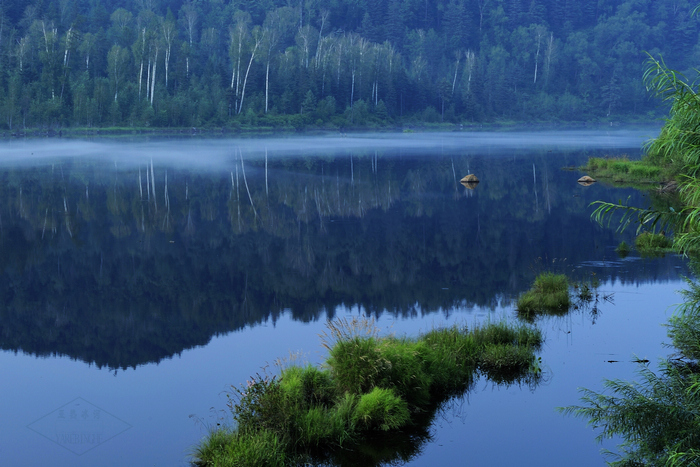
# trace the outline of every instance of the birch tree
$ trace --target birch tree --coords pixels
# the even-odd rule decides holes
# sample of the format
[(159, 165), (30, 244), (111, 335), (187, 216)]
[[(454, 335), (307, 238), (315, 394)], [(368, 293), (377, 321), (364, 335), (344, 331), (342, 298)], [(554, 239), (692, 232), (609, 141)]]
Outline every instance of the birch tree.
[(196, 30), (196, 26), (198, 21), (198, 14), (196, 9), (191, 0), (184, 4), (181, 10), (182, 16), (182, 21), (184, 25), (187, 47), (186, 51), (187, 51), (185, 59), (186, 61), (186, 76), (189, 77), (190, 71), (190, 55), (194, 47), (194, 43)]
[(162, 41), (165, 55), (164, 65), (165, 71), (165, 83), (166, 91), (168, 88), (169, 66), (172, 48), (175, 38), (177, 32), (175, 23), (172, 20), (161, 20)]
[(253, 46), (243, 82), (241, 95), (240, 102), (237, 113), (240, 114), (242, 110), (246, 87), (249, 74), (251, 66), (255, 57), (257, 50), (264, 37), (264, 33), (262, 29), (257, 25), (253, 30), (252, 34), (253, 40)]
[(471, 87), (472, 77), (475, 69), (476, 63), (476, 57), (475, 53), (471, 50), (467, 50), (465, 53), (465, 74), (467, 81), (467, 92), (471, 92)]
[(554, 40), (553, 33), (550, 33), (545, 52), (545, 84), (548, 84), (550, 75), (551, 66), (556, 57), (556, 45)]
[(540, 57), (540, 54), (546, 33), (546, 28), (542, 25), (537, 25), (533, 27), (533, 31), (536, 51), (535, 52), (535, 66), (534, 71), (533, 84), (537, 83), (539, 61)]
[(240, 70), (243, 46), (248, 34), (249, 25), (252, 21), (250, 15), (244, 12), (237, 12), (235, 19), (235, 23), (229, 28), (229, 53), (231, 57), (232, 72), (231, 79), (230, 89), (235, 89), (235, 99), (234, 108), (237, 107), (241, 82), (240, 75)]
[(117, 102), (118, 98), (119, 87), (123, 77), (125, 68), (128, 61), (129, 54), (126, 48), (114, 44), (108, 53), (108, 73), (111, 81), (114, 85), (114, 101)]
[(82, 38), (78, 47), (78, 51), (81, 55), (81, 57), (85, 64), (85, 71), (88, 72), (90, 71), (90, 61), (91, 57), (94, 52), (95, 48), (96, 40), (95, 36), (91, 33), (85, 33)]

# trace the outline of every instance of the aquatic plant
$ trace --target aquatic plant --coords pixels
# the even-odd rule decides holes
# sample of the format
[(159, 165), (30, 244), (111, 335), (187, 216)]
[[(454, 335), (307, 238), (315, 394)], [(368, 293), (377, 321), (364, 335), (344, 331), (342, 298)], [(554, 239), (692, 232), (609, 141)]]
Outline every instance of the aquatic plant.
[[(700, 357), (700, 285), (695, 281), (688, 280), (689, 289), (684, 292), (685, 303), (679, 307), (679, 313), (669, 320), (669, 334), (678, 352), (676, 357), (662, 360), (657, 373), (643, 365), (638, 372), (641, 381), (606, 380), (604, 384), (606, 392), (600, 393), (587, 389), (582, 390), (582, 405), (559, 408), (561, 412), (587, 419), (589, 424), (600, 431), (598, 440), (620, 436), (624, 439), (618, 459), (610, 464), (616, 466), (700, 466), (700, 369), (697, 362)], [(672, 102), (671, 114), (658, 138), (647, 146), (647, 158), (660, 165), (674, 167), (681, 181), (681, 196), (685, 206), (680, 210), (670, 208), (662, 210), (643, 209), (617, 204), (599, 202), (593, 215), (600, 223), (618, 209), (624, 212), (619, 226), (622, 230), (636, 219), (639, 231), (645, 226), (652, 229), (658, 224), (669, 224), (676, 233), (673, 244), (664, 236), (647, 233), (638, 236), (636, 246), (641, 252), (645, 248), (655, 250), (672, 246), (680, 252), (686, 254), (696, 252), (700, 243), (700, 182), (697, 177), (700, 172), (700, 139), (697, 129), (700, 119), (700, 97), (695, 90), (697, 83), (689, 83), (678, 73), (668, 69), (662, 61), (651, 57), (644, 77), (648, 88), (664, 99)]]
[(631, 250), (630, 246), (624, 241), (622, 241), (616, 248), (616, 252), (620, 258), (624, 258), (628, 256)]
[(567, 311), (571, 303), (569, 292), (569, 283), (566, 275), (547, 272), (537, 276), (531, 289), (519, 297), (516, 307), (519, 312), (527, 315), (540, 312), (559, 313)]
[[(428, 439), (429, 434), (422, 424), (429, 423), (436, 410), (451, 397), (462, 393), (470, 387), (476, 373), (480, 372), (497, 383), (527, 380), (535, 383), (541, 375), (534, 353), (542, 344), (542, 334), (528, 325), (490, 324), (470, 330), (459, 326), (432, 330), (416, 338), (380, 337), (372, 320), (353, 319), (332, 321), (322, 339), (330, 355), (320, 368), (312, 366), (290, 366), (282, 370), (279, 376), (256, 375), (240, 388), (232, 388), (229, 405), (236, 427), (215, 430), (194, 450), (193, 463), (197, 465), (243, 466), (334, 463), (333, 458), (344, 458), (343, 448), (351, 445), (358, 450), (379, 433), (396, 433), (402, 429), (415, 442)], [(399, 457), (418, 450), (411, 446), (400, 449)], [(266, 450), (256, 456), (253, 449)]]
[(595, 178), (604, 179), (612, 179), (617, 183), (621, 182), (631, 184), (640, 183), (638, 184), (660, 181), (668, 178), (668, 171), (652, 163), (648, 159), (636, 160), (629, 160), (627, 156), (611, 158), (595, 157), (590, 157), (586, 165), (580, 169), (594, 174)]
[(636, 249), (643, 255), (663, 254), (664, 253), (671, 250), (673, 244), (671, 240), (662, 233), (643, 232), (636, 237), (635, 244)]

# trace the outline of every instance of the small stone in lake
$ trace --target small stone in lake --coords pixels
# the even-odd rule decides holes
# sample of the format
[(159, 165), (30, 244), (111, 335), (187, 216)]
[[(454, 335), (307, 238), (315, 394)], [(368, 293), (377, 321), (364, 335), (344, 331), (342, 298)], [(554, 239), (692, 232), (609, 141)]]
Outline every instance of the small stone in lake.
[(587, 175), (585, 175), (578, 179), (578, 183), (584, 186), (589, 186), (595, 182), (597, 181), (591, 177)]
[(469, 174), (460, 180), (461, 183), (478, 183), (479, 181), (479, 179), (473, 174)]

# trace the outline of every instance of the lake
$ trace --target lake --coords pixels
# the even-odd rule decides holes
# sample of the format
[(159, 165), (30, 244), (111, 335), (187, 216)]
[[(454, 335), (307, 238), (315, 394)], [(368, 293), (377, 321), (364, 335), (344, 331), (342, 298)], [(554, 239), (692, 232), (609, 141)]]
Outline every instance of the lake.
[[(687, 267), (678, 256), (619, 258), (614, 249), (622, 240), (633, 243), (634, 228), (618, 234), (615, 223), (602, 227), (592, 222), (590, 202), (622, 200), (644, 208), (654, 202), (647, 193), (597, 184), (585, 188), (575, 182), (583, 173), (564, 169), (583, 165), (589, 156), (618, 155), (640, 156), (642, 143), (657, 134), (658, 128), (542, 132), (363, 134), (336, 136), (222, 139), (152, 138), (15, 140), (0, 142), (0, 298), (0, 414), (0, 457), (5, 465), (99, 466), (186, 466), (194, 445), (217, 423), (226, 423), (227, 391), (263, 369), (274, 374), (276, 359), (293, 356), (317, 364), (325, 358), (319, 337), (328, 319), (360, 315), (375, 319), (382, 332), (413, 336), (434, 326), (518, 319), (513, 303), (541, 271), (562, 272), (577, 280), (599, 279), (599, 301), (561, 316), (538, 317), (535, 322), (547, 339), (541, 352), (544, 380), (535, 386), (496, 385), (482, 378), (464, 397), (448, 405), (402, 465), (464, 465), (585, 466), (604, 465), (601, 447), (613, 449), (616, 442), (595, 443), (595, 432), (581, 420), (562, 416), (554, 408), (579, 403), (578, 387), (600, 390), (604, 378), (634, 379), (638, 358), (649, 359), (652, 369), (667, 352), (664, 324), (673, 312)], [(482, 181), (475, 187), (464, 187), (458, 180), (472, 172)], [(376, 458), (391, 460), (402, 455), (389, 447)]]

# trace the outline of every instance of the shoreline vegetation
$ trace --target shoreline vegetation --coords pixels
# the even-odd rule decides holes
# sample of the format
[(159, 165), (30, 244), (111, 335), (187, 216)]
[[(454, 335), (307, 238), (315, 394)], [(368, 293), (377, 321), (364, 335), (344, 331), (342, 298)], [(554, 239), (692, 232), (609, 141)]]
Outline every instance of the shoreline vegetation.
[(422, 445), (430, 439), (429, 426), (445, 403), (468, 392), (478, 376), (484, 376), (496, 384), (526, 384), (534, 388), (543, 378), (539, 359), (534, 356), (544, 340), (539, 330), (526, 324), (492, 323), (470, 329), (463, 325), (434, 329), (415, 338), (380, 335), (373, 320), (353, 318), (328, 321), (328, 330), (320, 338), (329, 355), (320, 367), (277, 364), (281, 369), (279, 375), (257, 374), (240, 388), (232, 387), (228, 405), (235, 425), (216, 428), (194, 449), (192, 463), (199, 466), (347, 465), (342, 461), (352, 457), (354, 464), (374, 465), (407, 460), (419, 453)]
[[(647, 178), (663, 182), (656, 191), (660, 194), (675, 193), (677, 203), (675, 207), (660, 196), (652, 197), (652, 207), (640, 208), (620, 203), (596, 202), (592, 218), (600, 223), (610, 223), (613, 218), (619, 219), (621, 230), (636, 223), (638, 236), (635, 245), (640, 254), (672, 250), (687, 257), (694, 277), (686, 279), (687, 289), (681, 292), (684, 299), (666, 325), (674, 353), (660, 360), (658, 371), (653, 371), (643, 364), (639, 367), (639, 381), (605, 380), (603, 392), (582, 388), (581, 404), (558, 408), (560, 412), (582, 418), (599, 431), (598, 441), (619, 436), (623, 440), (609, 465), (621, 467), (636, 465), (674, 467), (679, 466), (695, 466), (700, 464), (700, 306), (700, 291), (698, 254), (700, 247), (700, 135), (696, 130), (700, 122), (700, 98), (697, 81), (689, 82), (683, 75), (668, 68), (665, 63), (650, 56), (644, 78), (647, 88), (672, 105), (670, 115), (659, 136), (645, 147), (646, 153), (641, 161), (590, 159), (587, 167), (602, 170), (595, 175), (603, 179), (601, 172), (608, 171), (616, 183), (636, 183)], [(667, 229), (674, 233), (672, 241), (663, 235)], [(629, 246), (619, 249), (623, 255)], [(698, 15), (699, 5), (691, 15)]]

